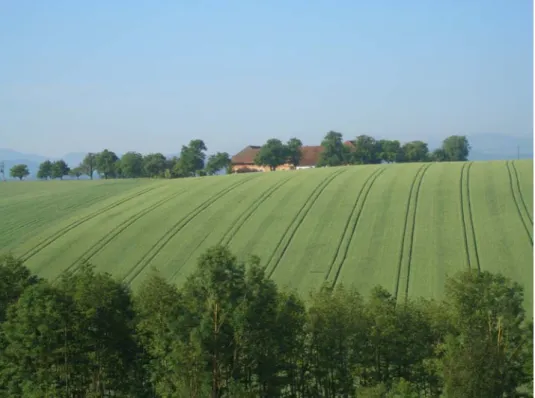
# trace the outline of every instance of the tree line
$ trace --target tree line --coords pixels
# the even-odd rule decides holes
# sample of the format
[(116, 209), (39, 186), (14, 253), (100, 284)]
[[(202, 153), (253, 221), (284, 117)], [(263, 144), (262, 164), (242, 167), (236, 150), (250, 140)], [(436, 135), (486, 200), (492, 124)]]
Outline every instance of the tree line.
[[(37, 175), (38, 179), (61, 179), (65, 176), (69, 175), (78, 179), (81, 175), (87, 175), (92, 179), (96, 171), (105, 179), (114, 178), (179, 178), (197, 176), (213, 175), (222, 170), (226, 170), (230, 174), (231, 158), (227, 152), (218, 152), (207, 157), (207, 148), (203, 140), (195, 139), (182, 148), (179, 156), (169, 159), (160, 153), (152, 153), (144, 156), (137, 152), (128, 152), (119, 158), (113, 151), (106, 149), (98, 153), (88, 153), (80, 164), (72, 169), (62, 160), (52, 162), (48, 160), (40, 164)], [(331, 131), (326, 134), (321, 144), (324, 148), (316, 167), (365, 164), (442, 161), (466, 161), (469, 155), (470, 147), (467, 137), (456, 135), (447, 137), (439, 148), (431, 152), (424, 141), (413, 141), (403, 144), (396, 140), (379, 140), (367, 135), (361, 135), (350, 141), (351, 145), (345, 145), (341, 133)], [(267, 167), (273, 170), (284, 164), (298, 166), (302, 158), (302, 140), (293, 137), (285, 145), (281, 140), (273, 138), (268, 140), (260, 149), (254, 160), (255, 164)], [(30, 174), (27, 165), (19, 164), (11, 167), (10, 176), (21, 180)]]
[(124, 283), (96, 270), (87, 262), (53, 282), (33, 276), (20, 260), (8, 255), (0, 261), (0, 397), (273, 397), (450, 397), (457, 398), (522, 397), (532, 388), (532, 319), (528, 319), (523, 308), (523, 290), (520, 285), (498, 274), (468, 271), (446, 280), (444, 300), (410, 299), (399, 303), (385, 288), (377, 287), (366, 298), (350, 287), (323, 287), (312, 293), (306, 303), (293, 291), (281, 289), (266, 276), (257, 256), (241, 262), (225, 247), (217, 246), (203, 252), (194, 271), (179, 288), (153, 270), (135, 293)]
[[(139, 178), (143, 177), (156, 178), (168, 178), (187, 177), (201, 175), (212, 175), (229, 166), (231, 157), (225, 152), (219, 152), (207, 158), (205, 151), (208, 149), (202, 140), (192, 140), (188, 146), (183, 146), (179, 157), (168, 159), (161, 153), (151, 153), (144, 156), (137, 152), (128, 152), (119, 158), (114, 152), (107, 149), (95, 154), (91, 153), (87, 154), (80, 165), (70, 171), (76, 177), (87, 174), (91, 179), (96, 171), (105, 179), (114, 178)], [(40, 167), (40, 173), (39, 178), (55, 178), (48, 168), (43, 168), (44, 162)], [(65, 176), (69, 170), (65, 170)]]
[[(345, 144), (342, 133), (331, 131), (326, 134), (321, 144), (324, 148), (316, 167), (368, 164), (415, 162), (466, 161), (471, 148), (466, 136), (454, 135), (446, 138), (440, 148), (430, 151), (427, 143), (420, 141), (413, 141), (402, 144), (396, 140), (379, 140), (367, 135), (360, 135), (354, 140), (349, 141), (350, 146)], [(278, 139), (270, 139), (262, 146), (255, 159), (255, 164), (268, 167), (273, 170), (282, 165), (287, 164), (298, 166), (302, 157), (302, 143), (298, 138), (293, 138), (285, 144)]]
[[(98, 153), (88, 153), (80, 164), (71, 169), (64, 160), (51, 161), (47, 160), (40, 164), (37, 174), (38, 179), (61, 179), (68, 175), (77, 179), (84, 174), (92, 179), (96, 171), (103, 179), (118, 178), (175, 178), (196, 176), (213, 175), (220, 171), (229, 168), (231, 161), (229, 154), (225, 152), (218, 152), (209, 156), (205, 155), (207, 148), (203, 140), (193, 140), (186, 146), (182, 146), (180, 156), (168, 159), (162, 153), (151, 153), (144, 156), (137, 152), (128, 152), (120, 157), (113, 151), (106, 149)], [(30, 174), (27, 165), (19, 164), (12, 167), (10, 171), (11, 177), (22, 179)]]

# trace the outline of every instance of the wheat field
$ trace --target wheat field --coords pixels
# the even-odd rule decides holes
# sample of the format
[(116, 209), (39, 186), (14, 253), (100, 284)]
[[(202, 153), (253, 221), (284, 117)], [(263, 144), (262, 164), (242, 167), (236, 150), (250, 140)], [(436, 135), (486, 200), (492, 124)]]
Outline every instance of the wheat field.
[(533, 160), (508, 161), (369, 165), (169, 180), (127, 180), (10, 182), (0, 184), (0, 252), (10, 252), (24, 260), (26, 265), (39, 275), (55, 279), (63, 270), (74, 270), (85, 260), (136, 287), (152, 266), (179, 285), (195, 266), (198, 256), (211, 245), (225, 244), (242, 259), (252, 254), (259, 256), (267, 274), (279, 284), (305, 293), (320, 285), (356, 285), (364, 294), (377, 284), (393, 291), (398, 300), (414, 296), (441, 297), (445, 277), (467, 268), (500, 272), (524, 284), (527, 310), (532, 308), (533, 250)]

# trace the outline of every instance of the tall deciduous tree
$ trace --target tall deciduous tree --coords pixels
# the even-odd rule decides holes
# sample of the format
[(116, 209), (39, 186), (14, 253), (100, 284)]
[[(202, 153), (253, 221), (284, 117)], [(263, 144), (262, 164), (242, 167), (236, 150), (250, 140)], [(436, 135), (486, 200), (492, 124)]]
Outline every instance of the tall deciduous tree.
[(58, 178), (63, 179), (63, 177), (69, 173), (70, 169), (64, 160), (58, 160), (52, 163), (51, 172), (51, 176), (53, 179)]
[(209, 396), (209, 390), (202, 394), (203, 385), (205, 381), (206, 364), (201, 352), (195, 349), (190, 342), (190, 331), (193, 326), (191, 321), (195, 319), (188, 314), (183, 295), (179, 292), (176, 286), (166, 281), (157, 271), (153, 270), (144, 281), (135, 298), (135, 307), (139, 321), (137, 325), (137, 335), (146, 355), (144, 360), (150, 383), (159, 396), (177, 396), (184, 395), (197, 396)]
[(40, 164), (39, 169), (37, 174), (37, 178), (46, 180), (52, 176), (52, 163), (50, 160), (46, 160)]
[(206, 156), (205, 151), (208, 149), (202, 140), (197, 139), (190, 141), (189, 146), (182, 146), (180, 156), (174, 167), (175, 174), (179, 177), (187, 177), (194, 176), (204, 169), (204, 164)]
[(402, 159), (401, 146), (399, 141), (395, 140), (379, 140), (380, 153), (380, 157), (384, 162), (391, 163), (398, 162)]
[(80, 176), (84, 174), (84, 173), (81, 167), (79, 166), (72, 169), (71, 169), (69, 174), (74, 177), (78, 180)]
[(430, 160), (437, 162), (441, 162), (446, 160), (446, 155), (443, 149), (442, 148), (438, 148), (434, 150), (430, 156)]
[(135, 376), (143, 372), (136, 367), (140, 364), (137, 359), (141, 352), (135, 338), (135, 317), (130, 292), (127, 286), (108, 275), (94, 272), (94, 267), (87, 263), (83, 263), (76, 269), (76, 273), (70, 272), (63, 274), (58, 284), (59, 288), (73, 303), (69, 316), (74, 329), (75, 340), (74, 344), (77, 348), (75, 367), (79, 386), (92, 396), (104, 396), (112, 391), (123, 396), (137, 396), (134, 392), (142, 381)]
[(321, 154), (318, 164), (319, 167), (326, 166), (338, 166), (350, 163), (350, 151), (348, 147), (343, 143), (343, 139), (342, 134), (334, 131), (331, 131), (326, 134), (321, 144), (324, 148), (324, 150)]
[(532, 368), (527, 374), (525, 365), (533, 356), (530, 340), (532, 340), (532, 324), (526, 322), (523, 304), (523, 290), (520, 285), (498, 274), (494, 275), (487, 272), (478, 273), (473, 271), (461, 274), (459, 278), (449, 279), (446, 285), (446, 302), (455, 331), (448, 336), (444, 348), (445, 354), (443, 358), (445, 389), (448, 397), (493, 397), (514, 396), (518, 387), (532, 379)]
[(0, 324), (5, 320), (5, 316), (8, 306), (16, 301), (22, 293), (26, 287), (36, 283), (38, 279), (30, 273), (29, 269), (25, 267), (22, 261), (10, 254), (0, 256), (0, 292), (3, 292), (0, 296)]
[(21, 180), (26, 177), (30, 174), (28, 168), (28, 166), (24, 164), (18, 164), (11, 167), (10, 172), (10, 176), (13, 178), (19, 178), (19, 180)]
[(0, 382), (4, 387), (8, 396), (45, 397), (73, 396), (74, 391), (70, 391), (70, 383), (72, 376), (70, 364), (82, 358), (72, 358), (70, 350), (71, 346), (70, 342), (74, 341), (72, 325), (72, 303), (62, 292), (45, 281), (42, 281), (26, 288), (17, 302), (9, 308), (6, 321), (2, 326), (4, 336), (6, 343), (6, 348), (3, 354), (3, 367), (0, 378)]
[(311, 373), (314, 379), (314, 387), (311, 395), (318, 396), (351, 396), (354, 391), (354, 378), (353, 371), (367, 365), (363, 361), (369, 343), (366, 338), (368, 333), (368, 326), (363, 299), (354, 291), (348, 291), (342, 287), (334, 290), (324, 289), (313, 295), (309, 312), (310, 354), (309, 358)]
[(134, 152), (127, 152), (121, 157), (120, 161), (120, 165), (121, 173), (124, 178), (137, 178), (142, 177), (144, 170), (144, 161), (143, 157), (140, 153)]
[(381, 149), (379, 144), (373, 137), (365, 135), (359, 135), (354, 142), (355, 149), (352, 153), (353, 163), (358, 164), (376, 164), (381, 162)]
[(278, 139), (269, 139), (260, 149), (256, 156), (254, 160), (257, 165), (269, 167), (271, 171), (275, 171), (277, 167), (286, 163), (287, 161), (287, 149), (285, 145)]
[(216, 247), (208, 250), (199, 258), (199, 266), (185, 286), (185, 293), (189, 299), (189, 309), (199, 320), (191, 343), (193, 347), (198, 347), (205, 355), (205, 364), (211, 375), (212, 397), (219, 397), (226, 386), (232, 378), (236, 345), (234, 341), (236, 326), (233, 316), (242, 304), (246, 293), (245, 280), (245, 267), (224, 247)]
[(147, 155), (143, 159), (143, 166), (146, 176), (153, 178), (154, 177), (162, 177), (167, 167), (167, 161), (164, 155), (160, 153), (152, 153)]
[(213, 175), (222, 170), (226, 169), (231, 164), (231, 160), (229, 154), (225, 152), (218, 152), (215, 154), (209, 156), (206, 165), (205, 170), (208, 175)]
[(455, 135), (445, 138), (442, 144), (442, 148), (445, 156), (445, 160), (450, 161), (467, 161), (468, 157), (471, 148), (466, 136)]
[(302, 142), (297, 138), (292, 138), (287, 142), (286, 146), (287, 150), (287, 155), (289, 163), (296, 167), (299, 165), (302, 158), (302, 150), (301, 152)]
[(112, 178), (116, 176), (117, 170), (116, 163), (118, 159), (117, 155), (113, 152), (106, 149), (99, 153), (95, 155), (95, 160), (96, 170), (102, 175), (103, 175), (105, 179)]
[(406, 143), (402, 146), (403, 158), (403, 162), (425, 162), (429, 160), (429, 151), (427, 143), (420, 141), (414, 141)]
[(93, 179), (93, 175), (95, 170), (96, 170), (96, 155), (93, 153), (88, 153), (84, 158), (82, 162), (79, 166), (83, 172), (85, 174), (89, 176), (91, 180)]

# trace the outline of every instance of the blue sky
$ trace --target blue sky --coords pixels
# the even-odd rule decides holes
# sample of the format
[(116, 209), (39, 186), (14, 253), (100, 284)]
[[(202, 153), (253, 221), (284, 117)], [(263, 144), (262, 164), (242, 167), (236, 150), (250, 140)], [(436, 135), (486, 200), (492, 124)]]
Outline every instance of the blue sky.
[(533, 45), (532, 0), (371, 0), (321, 1), (316, 0), (256, 1), (66, 1), (0, 0), (0, 147), (54, 156), (70, 152), (110, 149), (120, 152), (130, 151), (174, 153), (192, 138), (203, 138), (209, 150), (234, 152), (249, 144), (261, 144), (271, 136), (285, 140), (296, 135), (306, 144), (318, 144), (326, 131), (337, 130), (349, 139), (361, 134), (405, 140), (420, 139), (435, 142), (450, 134), (500, 133), (523, 136), (532, 134)]

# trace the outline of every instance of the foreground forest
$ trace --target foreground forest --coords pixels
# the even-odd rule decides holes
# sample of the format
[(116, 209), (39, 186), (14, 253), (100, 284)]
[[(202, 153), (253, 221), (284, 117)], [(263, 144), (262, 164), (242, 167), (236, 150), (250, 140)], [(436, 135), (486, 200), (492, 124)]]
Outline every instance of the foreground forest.
[(445, 281), (445, 297), (439, 301), (412, 298), (398, 302), (385, 288), (377, 287), (365, 296), (340, 284), (334, 289), (327, 287), (317, 290), (306, 302), (294, 292), (281, 289), (266, 276), (257, 256), (241, 263), (226, 247), (215, 246), (202, 253), (195, 269), (180, 288), (169, 282), (154, 269), (134, 294), (127, 284), (95, 270), (88, 262), (74, 272), (64, 273), (54, 280), (46, 280), (32, 275), (20, 260), (4, 255), (0, 263), (0, 397), (388, 397), (509, 397), (532, 396), (521, 392), (532, 390), (532, 318), (524, 311), (522, 286), (500, 275), (487, 272), (467, 271)]

